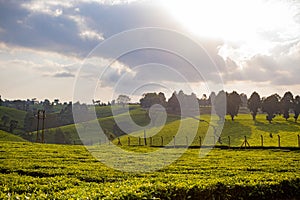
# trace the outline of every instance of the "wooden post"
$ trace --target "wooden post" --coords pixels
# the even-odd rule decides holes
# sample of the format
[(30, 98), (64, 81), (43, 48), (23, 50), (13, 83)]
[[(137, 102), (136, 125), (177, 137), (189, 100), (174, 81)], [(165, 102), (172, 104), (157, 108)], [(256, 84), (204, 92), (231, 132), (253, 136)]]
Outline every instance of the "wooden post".
[(231, 143), (230, 136), (228, 136), (228, 146), (230, 149)]
[(147, 146), (147, 141), (146, 134), (146, 130), (144, 130), (144, 145)]
[(161, 136), (161, 146), (163, 146), (164, 141), (163, 140), (163, 136)]
[(138, 145), (141, 145), (141, 139), (142, 138), (138, 137)]
[(128, 146), (130, 146), (130, 137), (128, 137)]
[(245, 150), (247, 146), (250, 147), (250, 145), (247, 140), (247, 138), (248, 137), (244, 136), (244, 141), (241, 146), (240, 148), (243, 148), (241, 147), (245, 146)]
[(200, 135), (199, 137), (199, 142), (200, 148), (202, 145), (202, 139)]
[(299, 134), (297, 135), (298, 139), (298, 147), (300, 147), (300, 135)]
[(278, 135), (278, 147), (280, 147), (280, 135)]
[(174, 149), (176, 146), (176, 140), (174, 135), (173, 137), (174, 145)]
[(186, 136), (186, 145), (188, 148), (188, 136)]
[(261, 146), (263, 147), (264, 146), (263, 135), (261, 135)]
[(120, 139), (119, 137), (118, 140), (118, 145), (122, 146)]
[(213, 136), (214, 142), (214, 146), (216, 144), (216, 140), (215, 136)]
[(36, 142), (39, 142), (39, 124), (40, 118), (39, 114), (40, 110), (38, 110), (37, 115), (37, 132), (36, 130), (37, 133), (36, 138)]
[(150, 146), (152, 146), (152, 137), (150, 137)]
[(44, 135), (45, 123), (45, 119), (46, 115), (45, 114), (45, 110), (41, 110), (42, 114), (42, 141), (40, 142), (44, 143), (45, 142), (44, 139)]

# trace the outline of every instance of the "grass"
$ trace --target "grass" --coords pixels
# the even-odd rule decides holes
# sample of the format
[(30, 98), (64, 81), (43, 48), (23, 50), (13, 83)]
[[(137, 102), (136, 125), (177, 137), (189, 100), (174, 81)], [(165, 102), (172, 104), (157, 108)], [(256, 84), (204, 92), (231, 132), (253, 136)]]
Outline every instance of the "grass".
[[(291, 119), (287, 121), (280, 116), (277, 116), (271, 125), (266, 119), (264, 114), (258, 115), (256, 121), (253, 121), (250, 114), (241, 114), (232, 121), (227, 115), (222, 131), (221, 138), (222, 144), (228, 145), (230, 136), (230, 146), (241, 146), (244, 140), (244, 136), (246, 136), (250, 146), (261, 146), (261, 135), (263, 138), (263, 146), (278, 146), (278, 136), (280, 136), (280, 146), (285, 147), (298, 147), (298, 136), (300, 132), (300, 124), (293, 121)], [(195, 119), (184, 119), (182, 121), (185, 126), (185, 130), (177, 134), (179, 131), (180, 121), (174, 121), (167, 124), (163, 128), (157, 127), (146, 130), (146, 136), (152, 138), (154, 145), (161, 145), (161, 136), (164, 136), (164, 144), (166, 144), (172, 140), (174, 135), (176, 138), (176, 145), (185, 145), (187, 138), (194, 146), (199, 145), (201, 136), (203, 142), (208, 130), (213, 131), (213, 130), (207, 123), (203, 122), (198, 123)], [(121, 144), (127, 144), (129, 135), (131, 139), (131, 144), (138, 145), (138, 137), (144, 138), (144, 131), (138, 131), (120, 138)], [(218, 128), (218, 118), (212, 118), (211, 120), (209, 115), (204, 115), (200, 118), (209, 122), (209, 121)], [(193, 140), (191, 135), (197, 129), (197, 133)], [(213, 143), (213, 139), (209, 138), (211, 144)], [(150, 143), (150, 139), (148, 138), (148, 144)], [(198, 129), (194, 128), (198, 125)], [(169, 144), (173, 146), (173, 143)]]
[[(17, 120), (18, 122), (18, 128), (23, 129), (24, 125), (24, 120), (26, 113), (25, 111), (18, 110), (13, 108), (3, 107), (5, 106), (0, 106), (0, 119), (5, 115), (9, 117), (10, 120)], [(9, 125), (10, 124), (6, 125), (9, 126)], [(2, 121), (1, 123), (3, 123)]]
[(4, 131), (2, 130), (0, 130), (0, 141), (8, 141), (21, 142), (25, 142), (26, 140), (20, 137)]
[[(0, 142), (0, 199), (116, 199), (196, 199), (200, 198), (207, 199), (297, 199), (300, 194), (300, 158), (299, 151), (249, 150), (213, 150), (205, 157), (199, 158), (199, 150), (189, 149), (176, 161), (170, 165), (155, 172), (143, 173), (128, 173), (112, 169), (92, 157), (83, 146)], [(104, 145), (99, 147), (105, 159), (115, 159), (120, 161), (115, 164), (121, 165), (131, 162), (130, 158), (126, 158), (119, 154), (115, 154), (108, 146)], [(133, 151), (140, 152), (148, 152), (156, 149), (141, 147), (127, 147)], [(165, 156), (172, 156), (179, 154), (179, 149), (167, 149)], [(148, 160), (140, 160), (140, 164), (147, 164)], [(159, 156), (154, 165), (162, 161)]]

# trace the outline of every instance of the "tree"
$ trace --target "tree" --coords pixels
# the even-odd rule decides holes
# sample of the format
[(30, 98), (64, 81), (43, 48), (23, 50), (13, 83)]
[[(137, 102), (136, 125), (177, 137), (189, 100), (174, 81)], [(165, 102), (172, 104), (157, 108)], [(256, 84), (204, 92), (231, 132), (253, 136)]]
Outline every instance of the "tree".
[(256, 117), (258, 110), (261, 106), (261, 100), (259, 94), (257, 92), (253, 92), (250, 97), (248, 101), (248, 107), (251, 113), (253, 120), (256, 120)]
[(275, 115), (280, 113), (280, 96), (278, 94), (274, 94), (270, 96), (263, 100), (262, 105), (262, 111), (267, 113), (266, 119), (270, 122), (268, 123), (272, 123), (272, 119), (276, 116)]
[(131, 100), (129, 96), (125, 95), (119, 95), (117, 99), (118, 104), (121, 104), (124, 108), (125, 104), (126, 104)]
[(300, 112), (300, 96), (297, 95), (295, 98), (294, 103), (294, 117), (296, 123)]
[(211, 92), (210, 96), (209, 94), (208, 103), (209, 105), (213, 105), (216, 95), (215, 92)]
[(46, 112), (46, 113), (50, 113), (53, 112), (53, 106), (49, 100), (47, 99), (45, 99), (43, 103), (43, 107)]
[(280, 104), (281, 102), (281, 111), (283, 115), (283, 117), (287, 120), (289, 117), (289, 110), (293, 108), (293, 100), (294, 102), (293, 96), (291, 92), (286, 92), (282, 98)]
[(10, 120), (10, 124), (9, 131), (12, 133), (15, 128), (16, 130), (18, 123), (18, 121), (14, 120)]
[(239, 107), (242, 103), (241, 99), (239, 95), (236, 91), (233, 91), (233, 92), (227, 95), (227, 115), (228, 113), (231, 117), (232, 121), (234, 121), (234, 117), (237, 116), (239, 109)]
[(1, 119), (2, 123), (3, 121), (3, 126), (6, 127), (7, 123), (8, 123), (10, 118), (6, 115), (3, 115)]
[(242, 93), (239, 95), (242, 103), (241, 104), (242, 107), (247, 107), (247, 101), (248, 103), (247, 95), (243, 93)]
[(222, 122), (223, 121), (225, 120), (226, 110), (226, 94), (223, 90), (218, 93), (218, 94), (215, 98), (214, 102), (213, 103), (216, 113)]
[(143, 94), (143, 98), (140, 99), (140, 101), (141, 107), (145, 108), (149, 108), (153, 105), (155, 104), (159, 104), (163, 106), (167, 105), (166, 104), (166, 99), (164, 93), (160, 92), (159, 94), (155, 93), (149, 93)]

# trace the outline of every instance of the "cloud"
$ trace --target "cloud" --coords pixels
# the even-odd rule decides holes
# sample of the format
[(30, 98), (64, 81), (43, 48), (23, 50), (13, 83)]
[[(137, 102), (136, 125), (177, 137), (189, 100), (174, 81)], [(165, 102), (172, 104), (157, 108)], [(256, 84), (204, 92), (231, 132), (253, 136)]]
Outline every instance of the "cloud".
[(55, 73), (53, 76), (53, 77), (62, 78), (70, 77), (74, 77), (74, 74), (73, 74), (69, 72), (57, 72), (59, 73)]

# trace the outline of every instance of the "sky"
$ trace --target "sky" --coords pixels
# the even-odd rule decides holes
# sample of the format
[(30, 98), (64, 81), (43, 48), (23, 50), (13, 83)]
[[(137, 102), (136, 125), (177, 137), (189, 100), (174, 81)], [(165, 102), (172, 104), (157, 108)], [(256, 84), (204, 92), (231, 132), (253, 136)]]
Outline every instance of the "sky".
[[(300, 1), (296, 0), (225, 0), (213, 0), (209, 1), (197, 0), (74, 0), (65, 1), (13, 0), (8, 1), (0, 0), (0, 94), (3, 99), (29, 99), (36, 98), (40, 100), (48, 99), (52, 101), (57, 98), (63, 102), (72, 100), (81, 77), (95, 84), (90, 97), (106, 102), (116, 98), (120, 94), (124, 93), (132, 97), (133, 101), (137, 101), (144, 92), (162, 91), (169, 97), (173, 91), (183, 89), (187, 93), (194, 92), (199, 98), (204, 93), (208, 94), (212, 91), (223, 89), (230, 92), (234, 90), (249, 95), (256, 90), (262, 97), (277, 93), (281, 96), (288, 90), (295, 95), (300, 95)], [(159, 46), (167, 43), (171, 49), (148, 48), (138, 49), (138, 45), (146, 44), (153, 35)], [(134, 48), (116, 58), (114, 54), (124, 47)], [(118, 43), (104, 51), (105, 44), (110, 44), (118, 39)], [(172, 48), (181, 48), (184, 56), (176, 54)], [(195, 67), (186, 58), (199, 59)], [(83, 83), (78, 91), (89, 91)], [(155, 33), (148, 33), (148, 27), (155, 27)], [(119, 37), (128, 34), (126, 39)]]

